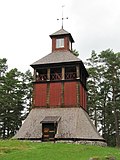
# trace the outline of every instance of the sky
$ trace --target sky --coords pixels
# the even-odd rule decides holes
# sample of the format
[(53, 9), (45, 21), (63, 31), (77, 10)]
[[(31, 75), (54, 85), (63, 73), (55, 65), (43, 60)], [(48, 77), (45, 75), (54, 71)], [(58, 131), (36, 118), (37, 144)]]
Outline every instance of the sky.
[(30, 65), (34, 62), (50, 53), (51, 53), (51, 38), (48, 36), (61, 28), (61, 21), (57, 21), (58, 18), (62, 18), (62, 7), (64, 4), (63, 10), (63, 14), (64, 18), (68, 17), (69, 18), (64, 20), (64, 29), (70, 33), (75, 41), (73, 45), (73, 49), (76, 49), (79, 53), (79, 58), (84, 61), (90, 57), (92, 50), (94, 50), (98, 53), (109, 48), (116, 52), (120, 52), (120, 0), (0, 0), (0, 58), (6, 58), (9, 69), (17, 68), (21, 71), (24, 72), (31, 68)]

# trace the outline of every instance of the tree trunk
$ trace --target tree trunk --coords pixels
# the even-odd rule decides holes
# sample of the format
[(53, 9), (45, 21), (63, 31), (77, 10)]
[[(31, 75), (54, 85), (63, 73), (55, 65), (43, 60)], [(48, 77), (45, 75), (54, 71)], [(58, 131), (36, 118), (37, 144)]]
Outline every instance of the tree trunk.
[(113, 105), (114, 114), (115, 126), (115, 131), (116, 135), (115, 133), (116, 138), (115, 136), (116, 142), (116, 147), (120, 147), (120, 143), (119, 132), (119, 125), (117, 112), (116, 107), (116, 100), (114, 88), (113, 86), (113, 103), (114, 107)]

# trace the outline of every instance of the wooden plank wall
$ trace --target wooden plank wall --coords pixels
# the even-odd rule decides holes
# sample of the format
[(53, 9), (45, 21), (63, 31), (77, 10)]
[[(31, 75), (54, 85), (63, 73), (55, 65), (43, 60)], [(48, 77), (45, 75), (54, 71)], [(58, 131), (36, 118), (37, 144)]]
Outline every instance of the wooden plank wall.
[[(37, 107), (71, 107), (75, 107), (80, 106), (76, 104), (79, 103), (81, 107), (83, 107), (86, 111), (86, 99), (87, 95), (86, 91), (83, 86), (84, 85), (80, 84), (80, 89), (79, 87), (80, 93), (78, 91), (78, 87), (77, 89), (78, 82), (58, 82), (56, 83), (50, 83), (34, 84), (34, 106)], [(80, 97), (78, 100), (78, 96)], [(79, 102), (80, 100), (80, 104)], [(50, 87), (47, 87), (48, 86)]]
[(76, 84), (78, 83), (74, 82), (65, 82), (64, 85), (64, 105), (67, 106), (76, 106), (77, 102), (77, 93)]
[(34, 106), (46, 106), (46, 102), (47, 92), (47, 84), (35, 84), (34, 87)]
[(51, 83), (50, 86), (50, 98), (49, 105), (52, 106), (61, 106), (62, 100), (62, 84), (60, 83)]

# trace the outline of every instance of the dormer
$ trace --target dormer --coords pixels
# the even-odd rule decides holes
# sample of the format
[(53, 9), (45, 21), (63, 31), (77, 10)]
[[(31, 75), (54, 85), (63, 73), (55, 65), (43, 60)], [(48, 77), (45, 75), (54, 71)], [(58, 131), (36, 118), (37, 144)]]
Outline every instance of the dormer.
[(72, 50), (72, 44), (74, 41), (70, 33), (66, 31), (62, 28), (63, 29), (61, 29), (54, 33), (50, 35), (50, 36), (52, 40), (52, 52), (57, 51), (65, 50), (70, 51)]

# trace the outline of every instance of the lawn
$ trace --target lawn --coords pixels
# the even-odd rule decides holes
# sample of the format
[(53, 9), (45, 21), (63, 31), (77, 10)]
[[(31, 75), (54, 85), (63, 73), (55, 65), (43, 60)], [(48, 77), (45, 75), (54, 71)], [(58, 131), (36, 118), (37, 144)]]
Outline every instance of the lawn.
[(24, 141), (8, 140), (2, 141), (1, 139), (0, 144), (0, 160), (89, 160), (92, 156), (96, 160), (113, 160), (107, 157), (113, 157), (117, 158), (114, 160), (120, 160), (120, 149), (108, 147), (103, 147), (86, 145), (74, 144), (55, 143), (46, 143), (32, 142)]

